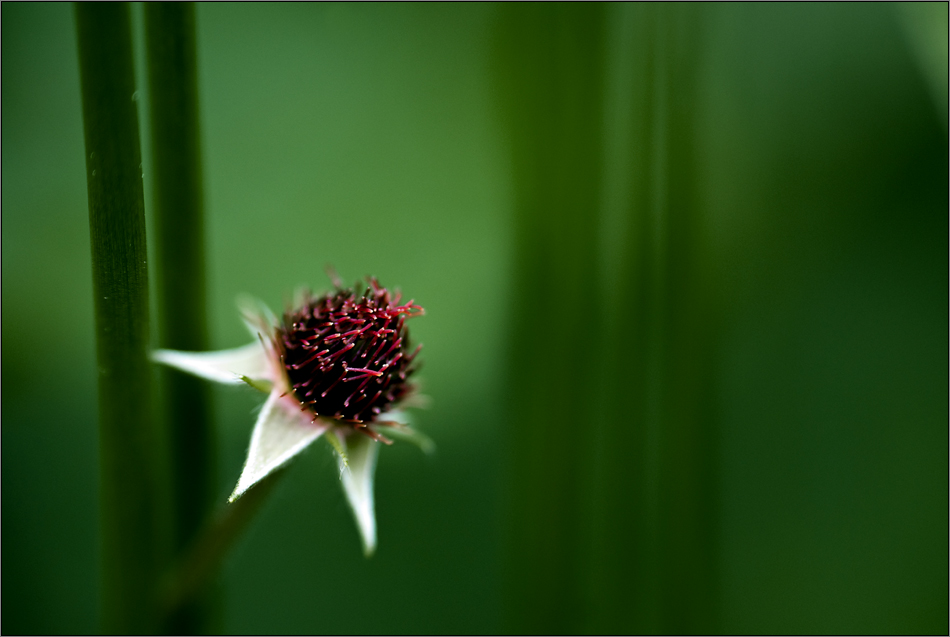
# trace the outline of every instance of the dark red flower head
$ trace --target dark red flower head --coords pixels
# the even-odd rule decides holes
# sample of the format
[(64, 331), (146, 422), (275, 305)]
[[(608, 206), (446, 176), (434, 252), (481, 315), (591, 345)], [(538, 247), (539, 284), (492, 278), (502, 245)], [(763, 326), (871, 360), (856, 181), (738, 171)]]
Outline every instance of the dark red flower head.
[(420, 348), (409, 354), (409, 339), (405, 319), (423, 314), (423, 308), (411, 302), (400, 306), (400, 293), (393, 296), (373, 278), (367, 278), (367, 287), (337, 288), (334, 292), (315, 298), (308, 295), (301, 307), (284, 314), (282, 325), (277, 330), (276, 339), (295, 399), (316, 415), (335, 418), (357, 424), (371, 421), (409, 393), (413, 386), (407, 381), (414, 371), (413, 360)]

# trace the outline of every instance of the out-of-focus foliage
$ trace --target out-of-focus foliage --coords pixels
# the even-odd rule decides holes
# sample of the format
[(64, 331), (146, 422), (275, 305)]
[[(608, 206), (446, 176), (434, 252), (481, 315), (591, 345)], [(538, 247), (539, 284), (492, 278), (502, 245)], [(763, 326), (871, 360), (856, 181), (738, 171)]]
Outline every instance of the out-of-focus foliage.
[(898, 9), (905, 32), (911, 48), (916, 55), (920, 67), (926, 78), (940, 118), (947, 127), (948, 108), (948, 4), (944, 2), (906, 2), (898, 5)]
[[(713, 549), (717, 627), (725, 632), (947, 632), (947, 126), (926, 65), (900, 11), (889, 5), (730, 5), (707, 8), (697, 46), (694, 132), (697, 223), (717, 325), (706, 416), (716, 423)], [(325, 286), (324, 264), (333, 263), (347, 281), (371, 273), (387, 286), (398, 285), (428, 310), (411, 328), (423, 349), (425, 390), (435, 401), (416, 420), (439, 444), (436, 456), (421, 461), (411, 445), (395, 445), (381, 454), (376, 494), (380, 544), (375, 558), (364, 560), (340, 489), (331, 452), (318, 445), (296, 463), (223, 568), (223, 631), (270, 633), (490, 632), (503, 630), (504, 582), (513, 576), (502, 561), (509, 473), (502, 463), (518, 423), (502, 405), (511, 334), (517, 334), (515, 273), (522, 245), (514, 225), (518, 175), (500, 105), (506, 90), (495, 62), (501, 17), (491, 5), (207, 5), (197, 8), (200, 107), (203, 132), (212, 348), (238, 346), (247, 339), (234, 309), (234, 297), (246, 291), (279, 308), (296, 285)], [(74, 25), (68, 5), (2, 4), (2, 465), (3, 633), (98, 631), (97, 462), (95, 380), (88, 226)], [(603, 98), (603, 162), (592, 289), (602, 291), (607, 308), (621, 307), (629, 244), (631, 110), (637, 103), (638, 17), (628, 5), (605, 6)], [(215, 388), (221, 501), (240, 470), (256, 393)], [(586, 346), (585, 333), (574, 333), (557, 346), (568, 360)], [(139, 70), (142, 116), (148, 117), (143, 53)], [(150, 207), (148, 138), (143, 141), (147, 212)], [(556, 326), (575, 306), (537, 317)], [(588, 562), (580, 562), (578, 588), (589, 586)], [(551, 289), (555, 300), (573, 298), (574, 291)], [(579, 366), (574, 381), (593, 378)]]

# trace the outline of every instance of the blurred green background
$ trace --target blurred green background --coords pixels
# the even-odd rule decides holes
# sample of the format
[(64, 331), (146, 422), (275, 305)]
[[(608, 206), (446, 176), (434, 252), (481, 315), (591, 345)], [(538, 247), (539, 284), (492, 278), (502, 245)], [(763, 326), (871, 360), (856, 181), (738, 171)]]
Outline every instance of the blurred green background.
[[(718, 5), (703, 12), (696, 54), (694, 199), (718, 326), (710, 348), (715, 477), (710, 544), (715, 565), (713, 630), (740, 633), (946, 633), (948, 629), (947, 9), (872, 5)], [(279, 309), (297, 284), (325, 288), (324, 264), (332, 262), (347, 282), (370, 273), (423, 304), (428, 315), (410, 323), (414, 339), (424, 343), (422, 380), (434, 403), (415, 420), (439, 445), (435, 457), (399, 443), (381, 452), (376, 489), (380, 550), (365, 561), (327, 446), (317, 444), (301, 457), (230, 556), (221, 574), (222, 630), (231, 633), (488, 633), (506, 630), (512, 575), (505, 547), (514, 523), (509, 506), (517, 458), (508, 453), (514, 430), (509, 345), (518, 323), (519, 242), (514, 222), (517, 179), (503, 113), (512, 90), (499, 80), (511, 52), (497, 44), (506, 19), (496, 5), (205, 5), (197, 7), (212, 346), (226, 349), (246, 342), (233, 300), (246, 291)], [(87, 633), (98, 631), (96, 379), (81, 111), (72, 8), (67, 4), (2, 4), (2, 568), (4, 633)], [(636, 53), (637, 13), (623, 4), (602, 8), (602, 195), (589, 212), (597, 221), (593, 288), (610, 289), (625, 261), (623, 197), (625, 113), (632, 80), (624, 62)], [(216, 386), (220, 495), (226, 498), (241, 467), (259, 395)], [(140, 7), (132, 8), (137, 31), (147, 212), (150, 192)], [(567, 359), (585, 346), (582, 332), (563, 349)]]

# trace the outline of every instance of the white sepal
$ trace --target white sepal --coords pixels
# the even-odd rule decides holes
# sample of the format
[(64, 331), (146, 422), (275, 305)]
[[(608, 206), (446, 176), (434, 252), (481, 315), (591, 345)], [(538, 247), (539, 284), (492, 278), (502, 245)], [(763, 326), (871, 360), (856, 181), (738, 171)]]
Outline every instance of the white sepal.
[(419, 447), (425, 454), (430, 455), (434, 453), (436, 448), (434, 441), (423, 433), (409, 426), (396, 421), (388, 422), (384, 420), (370, 425), (370, 428), (375, 432), (390, 438), (407, 441)]
[(260, 342), (255, 342), (243, 347), (213, 352), (187, 352), (171, 350), (156, 350), (152, 352), (152, 360), (212, 381), (230, 384), (242, 384), (242, 375), (254, 380), (270, 380), (271, 375), (265, 350)]
[(252, 336), (268, 341), (273, 340), (275, 328), (278, 324), (278, 320), (266, 304), (248, 295), (241, 295), (238, 299), (238, 305), (244, 322)]
[(364, 553), (368, 558), (376, 549), (376, 527), (373, 485), (379, 443), (364, 434), (353, 432), (347, 436), (339, 435), (339, 439), (346, 452), (346, 462), (339, 457), (342, 484), (362, 538)]
[(254, 427), (245, 465), (236, 487), (228, 502), (233, 502), (252, 486), (299, 453), (326, 431), (328, 425), (321, 418), (312, 423), (309, 412), (302, 412), (288, 397), (281, 398), (278, 392), (273, 390), (266, 401)]
[(397, 408), (395, 409), (391, 409), (379, 415), (375, 420), (379, 421), (392, 422), (398, 423), (402, 425), (411, 425), (409, 414), (401, 409)]

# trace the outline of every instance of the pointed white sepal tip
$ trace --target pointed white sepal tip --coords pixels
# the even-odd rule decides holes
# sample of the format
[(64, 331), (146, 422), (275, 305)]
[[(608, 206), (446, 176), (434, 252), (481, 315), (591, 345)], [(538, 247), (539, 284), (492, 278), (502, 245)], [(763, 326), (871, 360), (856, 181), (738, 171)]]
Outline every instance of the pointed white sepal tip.
[(402, 421), (392, 418), (393, 415), (401, 416), (400, 412), (390, 412), (384, 416), (386, 419), (376, 423), (372, 427), (373, 430), (386, 436), (412, 443), (421, 449), (425, 454), (430, 455), (435, 453), (436, 446), (433, 440), (421, 432), (405, 424), (405, 420)]
[(245, 376), (251, 379), (269, 381), (268, 363), (266, 353), (260, 342), (254, 342), (242, 347), (228, 350), (208, 352), (189, 352), (159, 349), (152, 352), (151, 356), (152, 360), (208, 380), (229, 384), (239, 384), (244, 382), (241, 377)]
[(281, 398), (276, 390), (271, 392), (255, 424), (245, 465), (233, 493), (229, 498), (229, 502), (233, 502), (251, 487), (299, 453), (326, 431), (327, 425), (321, 420), (312, 423), (307, 412), (301, 412), (290, 400)]
[(277, 318), (265, 303), (249, 295), (240, 295), (237, 300), (238, 307), (245, 325), (251, 334), (256, 338), (263, 337), (268, 339), (273, 337), (274, 328), (278, 323)]
[(379, 444), (368, 436), (355, 432), (341, 438), (341, 444), (344, 446), (348, 462), (344, 465), (342, 456), (339, 460), (343, 488), (359, 529), (363, 545), (364, 553), (368, 558), (374, 553), (376, 546), (376, 526), (373, 487), (376, 462)]

